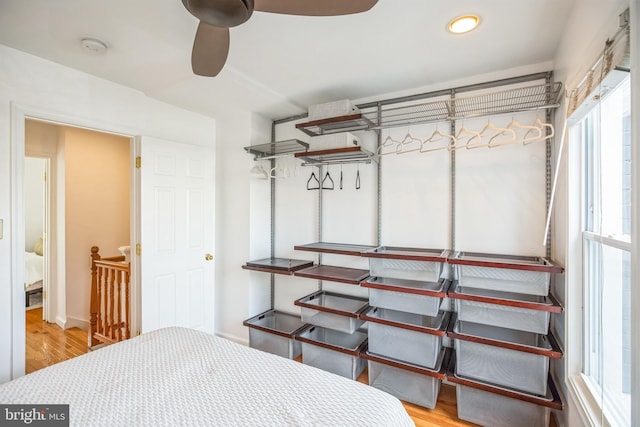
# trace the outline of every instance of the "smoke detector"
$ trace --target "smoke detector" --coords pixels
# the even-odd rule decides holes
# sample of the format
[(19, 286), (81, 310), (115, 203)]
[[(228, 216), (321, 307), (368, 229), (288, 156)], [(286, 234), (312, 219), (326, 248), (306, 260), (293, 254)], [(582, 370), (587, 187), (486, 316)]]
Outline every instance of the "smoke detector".
[(107, 51), (108, 47), (106, 43), (101, 40), (95, 38), (89, 37), (85, 37), (81, 39), (81, 45), (85, 51), (87, 51), (93, 54), (103, 54)]

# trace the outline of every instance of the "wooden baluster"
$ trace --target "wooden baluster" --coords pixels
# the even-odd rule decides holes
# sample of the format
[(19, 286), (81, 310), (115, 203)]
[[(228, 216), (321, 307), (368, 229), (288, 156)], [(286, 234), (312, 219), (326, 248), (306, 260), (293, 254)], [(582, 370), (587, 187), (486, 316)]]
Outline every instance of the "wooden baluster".
[(108, 317), (109, 319), (108, 326), (109, 324), (108, 335), (109, 338), (114, 339), (114, 320), (115, 316), (114, 309), (114, 289), (115, 275), (116, 271), (110, 267), (109, 272), (109, 281), (108, 286), (109, 298), (109, 302)]
[(130, 264), (121, 263), (123, 257), (100, 257), (97, 247), (92, 247), (92, 264), (91, 269), (92, 275), (90, 313), (90, 328), (89, 345), (94, 346), (101, 343), (109, 343), (131, 338), (130, 321), (131, 317), (130, 302)]
[(92, 347), (98, 343), (94, 335), (96, 333), (97, 323), (97, 315), (99, 307), (99, 303), (97, 287), (97, 268), (94, 261), (100, 260), (99, 249), (96, 245), (91, 248), (91, 278), (90, 301), (90, 320), (88, 338), (88, 346)]
[(129, 339), (131, 335), (130, 334), (130, 286), (129, 288), (130, 282), (130, 268), (124, 273), (125, 277), (125, 308), (126, 312), (125, 319), (126, 317), (125, 330), (125, 339)]
[(97, 292), (98, 306), (97, 318), (98, 320), (98, 330), (97, 330), (99, 334), (103, 334), (104, 330), (103, 306), (104, 274), (104, 270), (101, 266), (98, 269), (98, 294)]
[(117, 340), (120, 341), (122, 340), (122, 326), (123, 328), (122, 321), (122, 279), (124, 272), (118, 271), (118, 278), (116, 286), (117, 286), (116, 290), (117, 300)]

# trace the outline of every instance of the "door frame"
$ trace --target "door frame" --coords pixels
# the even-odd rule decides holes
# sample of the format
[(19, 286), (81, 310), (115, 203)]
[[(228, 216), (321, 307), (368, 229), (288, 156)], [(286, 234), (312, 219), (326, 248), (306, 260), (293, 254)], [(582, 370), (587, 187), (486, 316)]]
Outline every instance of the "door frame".
[[(69, 126), (126, 137), (130, 139), (130, 159), (134, 159), (139, 155), (140, 149), (139, 139), (135, 130), (121, 125), (104, 122), (96, 118), (62, 114), (43, 108), (11, 102), (10, 140), (11, 148), (10, 158), (11, 172), (11, 255), (10, 259), (11, 295), (11, 380), (24, 375), (25, 371), (26, 334), (25, 329), (24, 257), (25, 238), (24, 209), (24, 169), (25, 147), (25, 119), (31, 119), (64, 126)], [(139, 242), (140, 232), (140, 179), (139, 170), (135, 168), (135, 161), (130, 161), (131, 191), (130, 224), (130, 241), (133, 248)], [(133, 334), (137, 334), (140, 328), (140, 309), (139, 287), (140, 257), (131, 256), (131, 329)], [(58, 265), (63, 264), (64, 256), (57, 256)]]
[(42, 298), (43, 320), (51, 323), (55, 321), (55, 313), (53, 309), (55, 299), (51, 297), (50, 289), (56, 281), (53, 274), (54, 270), (51, 255), (51, 242), (56, 242), (56, 232), (51, 227), (52, 223), (51, 218), (52, 174), (52, 162), (55, 162), (56, 153), (49, 152), (33, 151), (27, 152), (25, 149), (25, 158), (36, 158), (44, 161), (44, 199), (43, 222), (43, 277)]

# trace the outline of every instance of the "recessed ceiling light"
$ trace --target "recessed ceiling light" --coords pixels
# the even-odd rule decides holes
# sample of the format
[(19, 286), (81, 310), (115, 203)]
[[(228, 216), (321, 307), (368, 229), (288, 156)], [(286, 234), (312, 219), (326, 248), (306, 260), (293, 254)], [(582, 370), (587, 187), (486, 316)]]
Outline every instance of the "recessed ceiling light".
[(81, 45), (85, 50), (90, 52), (94, 54), (101, 54), (106, 52), (108, 47), (106, 43), (98, 39), (90, 37), (85, 37), (81, 39)]
[(479, 17), (475, 15), (465, 15), (456, 18), (451, 21), (448, 26), (449, 31), (455, 34), (459, 34), (466, 33), (476, 28), (480, 21)]

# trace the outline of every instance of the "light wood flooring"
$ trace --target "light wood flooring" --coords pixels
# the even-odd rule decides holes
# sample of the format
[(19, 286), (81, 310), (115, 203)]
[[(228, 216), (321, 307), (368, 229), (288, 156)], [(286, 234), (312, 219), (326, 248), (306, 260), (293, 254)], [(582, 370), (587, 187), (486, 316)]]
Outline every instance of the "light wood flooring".
[[(26, 372), (29, 373), (56, 363), (78, 356), (87, 352), (87, 332), (77, 328), (72, 328), (65, 331), (55, 324), (51, 324), (42, 320), (42, 308), (26, 311)], [(408, 413), (418, 427), (438, 427), (443, 426), (447, 427), (470, 426), (476, 425), (457, 419), (455, 387), (443, 384), (440, 390), (436, 408), (432, 410), (408, 403), (403, 402)], [(359, 382), (367, 383), (368, 378), (366, 370), (358, 378)], [(551, 426), (555, 425), (552, 418)]]
[(72, 328), (65, 331), (56, 324), (48, 323), (42, 319), (42, 308), (38, 308), (26, 311), (26, 349), (25, 372), (29, 373), (83, 354), (87, 352), (87, 332), (77, 328)]

